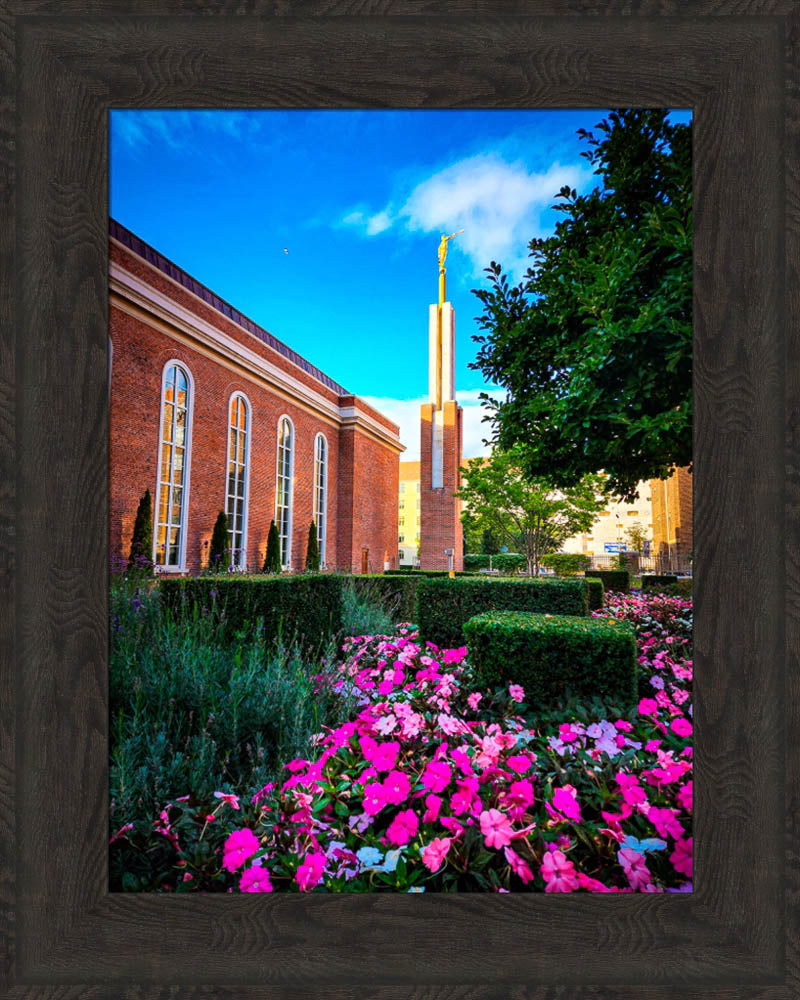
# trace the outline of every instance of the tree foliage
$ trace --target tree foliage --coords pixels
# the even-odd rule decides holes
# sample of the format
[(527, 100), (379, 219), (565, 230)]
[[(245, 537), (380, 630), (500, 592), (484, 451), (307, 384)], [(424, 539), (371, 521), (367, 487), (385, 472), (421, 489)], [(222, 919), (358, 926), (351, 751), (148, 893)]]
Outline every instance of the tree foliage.
[(468, 480), (456, 495), (468, 504), (471, 516), (478, 527), (492, 531), (507, 543), (517, 545), (526, 558), (528, 573), (538, 574), (541, 557), (546, 553), (554, 551), (567, 539), (578, 532), (589, 531), (604, 503), (603, 478), (595, 475), (585, 475), (577, 485), (559, 490), (543, 478), (529, 479), (521, 469), (521, 448), (507, 452), (495, 451), (488, 463), (479, 469), (471, 468)]
[(268, 535), (266, 555), (262, 571), (266, 573), (281, 573), (280, 548), (280, 543), (277, 528), (274, 520), (272, 519)]
[(578, 130), (590, 148), (583, 152), (601, 183), (586, 196), (562, 187), (555, 208), (561, 215), (552, 237), (532, 239), (529, 245), (531, 264), (521, 285), (513, 286), (495, 261), (486, 269), (491, 287), (474, 291), (483, 306), (479, 352), (472, 366), (507, 393), (506, 399), (489, 399), (495, 442), (502, 450), (520, 446), (523, 468), (530, 477), (544, 477), (560, 487), (576, 486), (585, 474), (606, 471), (612, 494), (633, 500), (639, 480), (666, 477), (673, 466), (691, 466), (692, 368), (692, 285), (691, 126), (670, 123), (662, 110), (619, 110), (597, 125), (595, 133)]
[(225, 510), (220, 510), (213, 529), (209, 550), (208, 569), (212, 571), (217, 572), (228, 567), (230, 551), (230, 539), (227, 516)]
[(632, 551), (641, 554), (644, 552), (644, 543), (650, 538), (648, 530), (641, 522), (635, 521), (626, 531), (626, 538)]
[(139, 571), (147, 573), (152, 572), (152, 540), (153, 536), (152, 503), (149, 489), (147, 489), (138, 504), (132, 535), (128, 566), (130, 572)]
[(310, 525), (308, 537), (305, 565), (305, 570), (316, 572), (320, 569), (320, 555), (317, 536), (316, 524), (312, 521)]

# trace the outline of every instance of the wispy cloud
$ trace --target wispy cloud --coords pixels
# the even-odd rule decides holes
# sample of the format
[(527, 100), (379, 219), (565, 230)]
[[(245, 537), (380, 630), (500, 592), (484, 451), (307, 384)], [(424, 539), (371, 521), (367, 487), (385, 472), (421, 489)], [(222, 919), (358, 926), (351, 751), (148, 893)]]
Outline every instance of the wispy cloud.
[(341, 225), (356, 228), (362, 235), (369, 236), (378, 235), (393, 225), (393, 218), (388, 208), (371, 215), (360, 209), (356, 209), (348, 212), (341, 220)]
[(114, 110), (111, 114), (112, 138), (120, 141), (132, 148), (137, 149), (159, 143), (165, 143), (171, 148), (177, 150), (184, 149), (192, 145), (200, 133), (211, 133), (237, 141), (253, 139), (261, 131), (262, 123), (258, 116), (243, 111), (211, 110), (192, 111), (182, 110), (146, 111), (130, 110)]
[[(418, 461), (420, 456), (420, 406), (429, 400), (424, 396), (406, 400), (387, 397), (365, 396), (360, 397), (369, 405), (376, 409), (398, 425), (400, 429), (400, 439), (407, 449), (401, 456), (401, 461)], [(491, 439), (491, 423), (483, 423), (483, 418), (490, 412), (481, 402), (479, 398), (481, 390), (463, 390), (456, 393), (457, 400), (463, 409), (463, 459), (489, 455), (491, 449), (483, 443), (485, 439)]]

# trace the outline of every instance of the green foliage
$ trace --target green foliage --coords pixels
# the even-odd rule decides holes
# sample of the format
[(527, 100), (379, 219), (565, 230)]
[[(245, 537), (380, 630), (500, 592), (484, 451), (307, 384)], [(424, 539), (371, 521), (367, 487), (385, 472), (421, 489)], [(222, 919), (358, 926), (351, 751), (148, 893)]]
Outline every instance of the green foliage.
[(355, 575), (345, 577), (343, 589), (343, 625), (346, 636), (377, 635), (390, 634), (398, 622), (410, 620), (414, 613), (417, 584), (417, 580), (402, 575), (389, 579), (379, 574), (371, 575)]
[(649, 540), (649, 533), (643, 524), (636, 520), (625, 532), (629, 547), (631, 551), (641, 554), (644, 552), (645, 542)]
[(528, 704), (545, 706), (577, 697), (619, 699), (623, 704), (634, 705), (637, 699), (637, 651), (634, 631), (628, 623), (614, 620), (502, 611), (493, 611), (472, 617), (464, 626), (470, 660), (479, 684), (488, 687), (516, 683), (524, 687)]
[(227, 516), (224, 510), (220, 510), (214, 526), (210, 545), (207, 569), (212, 572), (219, 572), (227, 569), (229, 562), (230, 539)]
[(489, 568), (489, 554), (468, 554), (464, 555), (464, 567), (465, 571), (476, 571)]
[(604, 503), (602, 478), (594, 475), (583, 477), (576, 485), (564, 490), (555, 490), (550, 482), (543, 478), (531, 478), (522, 473), (522, 450), (516, 448), (508, 452), (495, 451), (485, 463), (462, 470), (465, 480), (462, 489), (455, 494), (468, 505), (470, 517), (477, 526), (492, 530), (509, 545), (519, 544), (526, 561), (528, 572), (537, 575), (542, 555), (556, 549), (568, 538), (580, 531), (589, 531)]
[(564, 488), (574, 486), (588, 473), (605, 472), (614, 495), (634, 499), (638, 481), (666, 477), (672, 467), (692, 465), (692, 260), (691, 125), (669, 123), (665, 110), (630, 109), (611, 112), (597, 127), (597, 134), (578, 130), (590, 148), (584, 152), (600, 184), (585, 196), (563, 186), (555, 209), (562, 214), (552, 237), (532, 239), (529, 245), (532, 263), (521, 285), (512, 288), (496, 261), (486, 269), (491, 287), (474, 291), (482, 303), (480, 348), (473, 366), (491, 383), (507, 391), (506, 401), (491, 400), (496, 445), (504, 451), (519, 446), (526, 474)]
[(305, 571), (318, 572), (320, 568), (320, 555), (317, 536), (316, 524), (312, 521), (310, 525), (308, 537), (305, 565)]
[(463, 624), (478, 613), (491, 610), (531, 611), (556, 614), (588, 615), (588, 589), (583, 579), (499, 579), (488, 577), (454, 579), (428, 579), (421, 581), (418, 588), (416, 621), (419, 626), (421, 640), (431, 642), (442, 648), (460, 647), (464, 642)]
[(602, 610), (604, 603), (604, 597), (605, 589), (602, 581), (595, 578), (585, 578), (588, 589), (588, 605), (590, 611)]
[(551, 568), (559, 575), (565, 576), (574, 575), (589, 568), (591, 564), (591, 557), (582, 553), (571, 553), (560, 552), (556, 553), (549, 553), (542, 557), (541, 562), (543, 566)]
[(280, 543), (277, 528), (274, 520), (272, 519), (268, 535), (267, 548), (262, 572), (267, 573), (281, 573), (280, 550)]
[(482, 554), (491, 555), (500, 554), (501, 543), (495, 532), (490, 528), (485, 528), (481, 533), (481, 545), (480, 550)]
[(655, 591), (666, 592), (667, 588), (673, 588), (678, 582), (678, 577), (674, 574), (642, 574), (642, 592)]
[(611, 591), (626, 593), (630, 591), (631, 583), (631, 574), (628, 569), (620, 570), (591, 570), (586, 571), (586, 579), (594, 578), (602, 581), (606, 590)]
[(133, 530), (128, 565), (128, 571), (150, 574), (153, 568), (152, 557), (153, 526), (152, 515), (152, 503), (149, 489), (147, 488), (138, 505)]
[(165, 606), (173, 613), (192, 615), (194, 606), (220, 624), (224, 636), (229, 640), (237, 634), (251, 635), (260, 633), (268, 643), (280, 636), (285, 647), (295, 640), (305, 648), (316, 648), (341, 632), (343, 625), (342, 590), (345, 577), (337, 574), (303, 574), (275, 576), (246, 576), (235, 574), (231, 576), (178, 579), (162, 578), (159, 587)]

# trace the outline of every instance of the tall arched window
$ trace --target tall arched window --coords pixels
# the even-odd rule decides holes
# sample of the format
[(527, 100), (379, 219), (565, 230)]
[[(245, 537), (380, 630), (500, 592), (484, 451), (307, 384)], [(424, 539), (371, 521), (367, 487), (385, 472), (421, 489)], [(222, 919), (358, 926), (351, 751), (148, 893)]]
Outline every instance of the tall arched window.
[(162, 403), (157, 498), (154, 539), (154, 563), (165, 568), (183, 569), (185, 565), (186, 519), (188, 504), (191, 398), (191, 377), (187, 369), (177, 362), (170, 362), (165, 366), (162, 387)]
[(247, 498), (249, 467), (249, 437), (250, 409), (247, 399), (240, 393), (234, 393), (230, 398), (228, 428), (228, 457), (226, 487), (226, 510), (230, 535), (231, 549), (230, 561), (232, 565), (244, 568), (246, 560), (247, 508)]
[(316, 437), (315, 444), (314, 479), (314, 510), (320, 557), (320, 564), (323, 568), (326, 563), (326, 538), (327, 518), (326, 514), (327, 496), (327, 477), (328, 447), (326, 437), (320, 432)]
[(277, 453), (276, 494), (276, 521), (280, 544), (281, 565), (286, 568), (291, 567), (292, 490), (294, 443), (294, 429), (289, 417), (284, 416), (279, 420)]

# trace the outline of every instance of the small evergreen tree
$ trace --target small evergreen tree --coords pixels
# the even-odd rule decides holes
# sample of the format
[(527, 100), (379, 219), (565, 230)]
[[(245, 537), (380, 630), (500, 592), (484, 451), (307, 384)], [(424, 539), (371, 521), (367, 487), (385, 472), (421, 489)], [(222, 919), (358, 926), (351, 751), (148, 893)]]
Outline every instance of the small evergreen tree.
[(209, 550), (208, 569), (213, 572), (217, 572), (226, 567), (227, 569), (230, 544), (227, 515), (224, 510), (220, 510), (214, 526)]
[(280, 550), (280, 543), (277, 528), (274, 520), (272, 520), (269, 530), (265, 560), (262, 571), (266, 573), (281, 573)]
[(139, 571), (148, 573), (152, 571), (152, 532), (153, 532), (151, 495), (148, 488), (139, 501), (133, 529), (128, 566), (128, 572)]
[(309, 529), (308, 540), (305, 564), (305, 571), (317, 572), (320, 567), (320, 555), (317, 536), (316, 524), (312, 521)]

